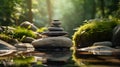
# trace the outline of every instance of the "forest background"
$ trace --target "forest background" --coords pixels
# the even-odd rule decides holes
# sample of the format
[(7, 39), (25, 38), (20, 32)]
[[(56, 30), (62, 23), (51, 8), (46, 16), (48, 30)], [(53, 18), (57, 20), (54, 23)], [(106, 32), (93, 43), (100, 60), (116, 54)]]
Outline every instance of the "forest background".
[(70, 37), (72, 36), (76, 28), (83, 24), (84, 22), (84, 21), (92, 19), (109, 18), (115, 18), (120, 19), (120, 0), (1, 0), (0, 5), (0, 25), (4, 26), (8, 26), (8, 25), (12, 26), (16, 26), (25, 21), (28, 21), (35, 24), (36, 26), (41, 27), (48, 27), (51, 23), (52, 20), (61, 20), (62, 26), (65, 30), (69, 33)]

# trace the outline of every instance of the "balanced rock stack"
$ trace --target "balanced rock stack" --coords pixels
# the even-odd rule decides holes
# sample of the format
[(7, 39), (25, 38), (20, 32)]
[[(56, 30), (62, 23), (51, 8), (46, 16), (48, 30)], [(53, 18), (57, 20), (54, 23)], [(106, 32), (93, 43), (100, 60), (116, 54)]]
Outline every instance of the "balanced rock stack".
[(34, 41), (32, 43), (36, 50), (41, 50), (41, 48), (44, 49), (50, 50), (48, 49), (52, 50), (56, 49), (55, 50), (57, 49), (58, 51), (58, 49), (69, 48), (72, 46), (72, 42), (70, 38), (69, 40), (69, 38), (64, 36), (65, 35), (68, 33), (64, 31), (63, 28), (61, 28), (60, 24), (62, 24), (58, 21), (60, 20), (55, 20), (51, 23), (53, 24), (49, 27), (48, 26), (48, 31), (43, 32), (42, 35), (46, 35), (48, 37), (41, 38)]
[(63, 36), (67, 34), (68, 33), (64, 31), (64, 29), (60, 26), (61, 22), (60, 24), (59, 20), (54, 20), (52, 23), (51, 27), (48, 27), (48, 31), (44, 32), (43, 31), (43, 35), (51, 36), (55, 36), (53, 37), (58, 36)]
[(43, 32), (42, 35), (43, 35), (47, 36), (33, 41), (32, 43), (35, 48), (35, 52), (36, 51), (44, 52), (46, 55), (48, 63), (52, 61), (53, 63), (53, 61), (56, 62), (61, 62), (62, 63), (67, 62), (71, 55), (71, 53), (69, 49), (72, 45), (72, 40), (70, 38), (63, 36), (67, 34), (68, 33), (64, 31), (63, 28), (61, 28), (60, 24), (62, 24), (58, 21), (60, 20), (55, 20), (51, 23), (53, 24), (49, 27), (48, 26), (48, 31)]

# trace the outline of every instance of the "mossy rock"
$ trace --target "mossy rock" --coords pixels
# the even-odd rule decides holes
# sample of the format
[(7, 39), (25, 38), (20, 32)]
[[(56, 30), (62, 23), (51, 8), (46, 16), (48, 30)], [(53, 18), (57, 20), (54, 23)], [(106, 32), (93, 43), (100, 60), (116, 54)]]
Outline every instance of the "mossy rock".
[(90, 20), (86, 22), (86, 23), (79, 27), (78, 26), (78, 30), (74, 33), (73, 37), (73, 41), (74, 45), (72, 45), (78, 48), (91, 46), (94, 42), (107, 41), (111, 41), (112, 37), (112, 33), (113, 29), (116, 25), (120, 24), (120, 22), (118, 20), (104, 19), (93, 19), (95, 20)]
[(15, 29), (13, 34), (13, 38), (21, 39), (25, 37), (31, 37), (35, 38), (36, 36), (35, 32), (34, 32), (31, 30), (26, 29), (21, 27), (16, 27), (16, 29)]

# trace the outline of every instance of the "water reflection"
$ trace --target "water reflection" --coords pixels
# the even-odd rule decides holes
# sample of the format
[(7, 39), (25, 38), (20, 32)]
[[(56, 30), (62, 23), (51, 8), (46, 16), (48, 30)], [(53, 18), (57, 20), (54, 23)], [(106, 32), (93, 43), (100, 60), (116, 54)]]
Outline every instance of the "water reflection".
[[(30, 64), (31, 67), (32, 65), (37, 66), (40, 61), (42, 65), (43, 64), (44, 67), (46, 66), (47, 67), (52, 66), (57, 67), (57, 65), (62, 66), (60, 65), (65, 65), (68, 61), (71, 56), (72, 52), (71, 54), (71, 51), (35, 51), (31, 52), (25, 52), (10, 56), (8, 56), (4, 57), (6, 56), (0, 57), (0, 61), (1, 63), (0, 64), (5, 66), (1, 66), (4, 67), (9, 66), (14, 67), (18, 67), (13, 65), (20, 63), (19, 64), (21, 63), (22, 64), (26, 65), (25, 64), (25, 63), (28, 64), (28, 66), (26, 67), (29, 67)], [(17, 61), (17, 63), (13, 62), (16, 61)], [(22, 66), (17, 66), (20, 67)]]
[[(28, 56), (30, 58), (33, 60), (29, 63), (32, 67), (33, 65), (36, 66), (38, 65), (38, 61), (39, 62), (43, 63), (43, 67), (51, 67), (49, 66), (54, 67), (62, 67), (66, 64), (69, 63), (69, 59), (71, 59), (72, 52), (70, 50), (60, 51), (51, 51), (47, 50), (49, 51), (40, 51), (26, 52), (20, 53), (16, 55), (17, 54), (10, 56), (10, 55), (8, 56), (0, 57), (1, 61), (0, 64), (3, 64), (4, 66), (1, 67), (4, 67), (6, 65), (8, 66), (9, 65), (15, 64), (13, 63), (13, 59), (17, 57), (17, 58), (22, 56), (22, 58), (27, 59)], [(86, 53), (87, 54), (82, 54), (79, 52), (75, 51), (74, 53), (73, 51), (73, 56), (72, 56), (74, 60), (77, 64), (78, 65), (81, 67), (98, 67), (96, 66), (101, 67), (119, 67), (120, 65), (120, 57), (118, 56), (113, 55), (115, 56), (110, 55), (112, 56), (104, 56), (88, 54)], [(33, 59), (31, 58), (34, 58), (34, 61)], [(25, 59), (24, 61), (26, 61)], [(72, 66), (71, 64), (70, 66)], [(15, 67), (14, 65), (13, 67)], [(29, 67), (28, 65), (27, 67)], [(65, 67), (67, 67), (66, 65)], [(77, 67), (76, 65), (75, 67)]]
[(120, 65), (120, 59), (119, 55), (95, 55), (88, 53), (84, 52), (75, 51), (74, 50), (73, 57), (75, 61), (79, 66), (86, 67), (119, 67)]

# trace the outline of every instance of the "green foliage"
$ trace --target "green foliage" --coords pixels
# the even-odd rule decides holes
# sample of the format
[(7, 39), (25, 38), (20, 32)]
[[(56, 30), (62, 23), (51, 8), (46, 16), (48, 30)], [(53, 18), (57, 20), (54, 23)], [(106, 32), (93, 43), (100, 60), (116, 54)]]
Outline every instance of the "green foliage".
[(21, 38), (26, 37), (29, 36), (27, 37), (31, 37), (35, 38), (36, 36), (34, 32), (30, 30), (24, 28), (18, 27), (14, 30), (13, 37), (13, 38), (17, 38), (21, 39)]
[[(0, 5), (0, 24), (3, 25), (8, 25), (15, 22), (17, 20), (15, 19), (19, 19), (16, 17), (19, 17), (20, 13), (21, 10), (19, 9), (21, 5), (21, 2), (23, 1), (19, 0), (1, 0)], [(18, 16), (18, 14), (19, 14), (19, 15)]]
[(83, 45), (84, 47), (84, 45), (88, 46), (93, 45), (91, 44), (97, 41), (106, 41), (104, 40), (109, 41), (110, 41), (112, 37), (112, 31), (115, 26), (119, 24), (120, 24), (120, 22), (116, 21), (118, 20), (103, 19), (96, 19), (92, 20), (86, 21), (86, 23), (79, 27), (77, 31), (75, 32), (73, 36), (73, 40), (74, 46), (78, 46), (76, 47)]
[[(118, 18), (120, 17), (118, 15), (120, 14), (118, 14), (120, 9), (119, 5), (120, 7), (120, 0), (115, 0), (117, 1), (112, 0), (106, 1), (108, 0), (104, 0), (105, 4), (104, 2), (105, 5), (104, 6), (105, 12), (104, 10), (106, 17), (110, 16), (110, 15), (115, 17)], [(98, 0), (98, 2), (99, 2), (99, 1)]]
[[(48, 12), (47, 7), (48, 9), (47, 4), (46, 2), (48, 1), (44, 0), (32, 0), (32, 8), (33, 6), (32, 10), (33, 14), (33, 19), (35, 20), (33, 20), (35, 24), (37, 27), (41, 27), (49, 24), (48, 20), (49, 21), (48, 19), (49, 17), (48, 16)], [(51, 1), (52, 1), (53, 0), (51, 0)]]
[(17, 64), (25, 64), (30, 63), (34, 61), (34, 57), (17, 57), (13, 59), (13, 62)]
[(8, 67), (30, 67), (30, 65), (28, 64), (23, 64), (19, 65), (11, 65)]
[(1, 33), (0, 35), (0, 39), (4, 40), (8, 40), (11, 39), (8, 35)]
[(104, 17), (107, 18), (110, 16), (116, 15), (115, 16), (115, 17), (120, 18), (119, 16), (120, 12), (120, 6), (119, 8), (120, 2), (119, 4), (120, 0), (108, 0), (110, 1), (106, 0), (54, 0), (55, 2), (54, 6), (55, 10), (55, 16), (53, 17), (58, 18), (60, 18), (61, 19), (63, 23), (62, 24), (66, 31), (69, 32), (70, 36), (73, 35), (74, 31), (73, 29), (77, 27), (82, 24), (84, 20), (89, 20), (91, 19)]
[(94, 0), (55, 0), (56, 2), (54, 5), (55, 9), (56, 13), (55, 11), (56, 15), (55, 13), (55, 18), (60, 18), (63, 23), (62, 24), (62, 25), (67, 32), (69, 33), (70, 37), (72, 36), (74, 32), (74, 28), (75, 28), (82, 24), (84, 20), (86, 20), (87, 18), (87, 20), (95, 18), (95, 12), (96, 14), (95, 9)]
[(119, 6), (119, 10), (118, 10), (115, 12), (113, 12), (113, 16), (119, 19), (120, 19), (120, 8)]
[(43, 28), (40, 28), (36, 31), (40, 33), (41, 33), (47, 30), (47, 28), (45, 27), (41, 27)]

